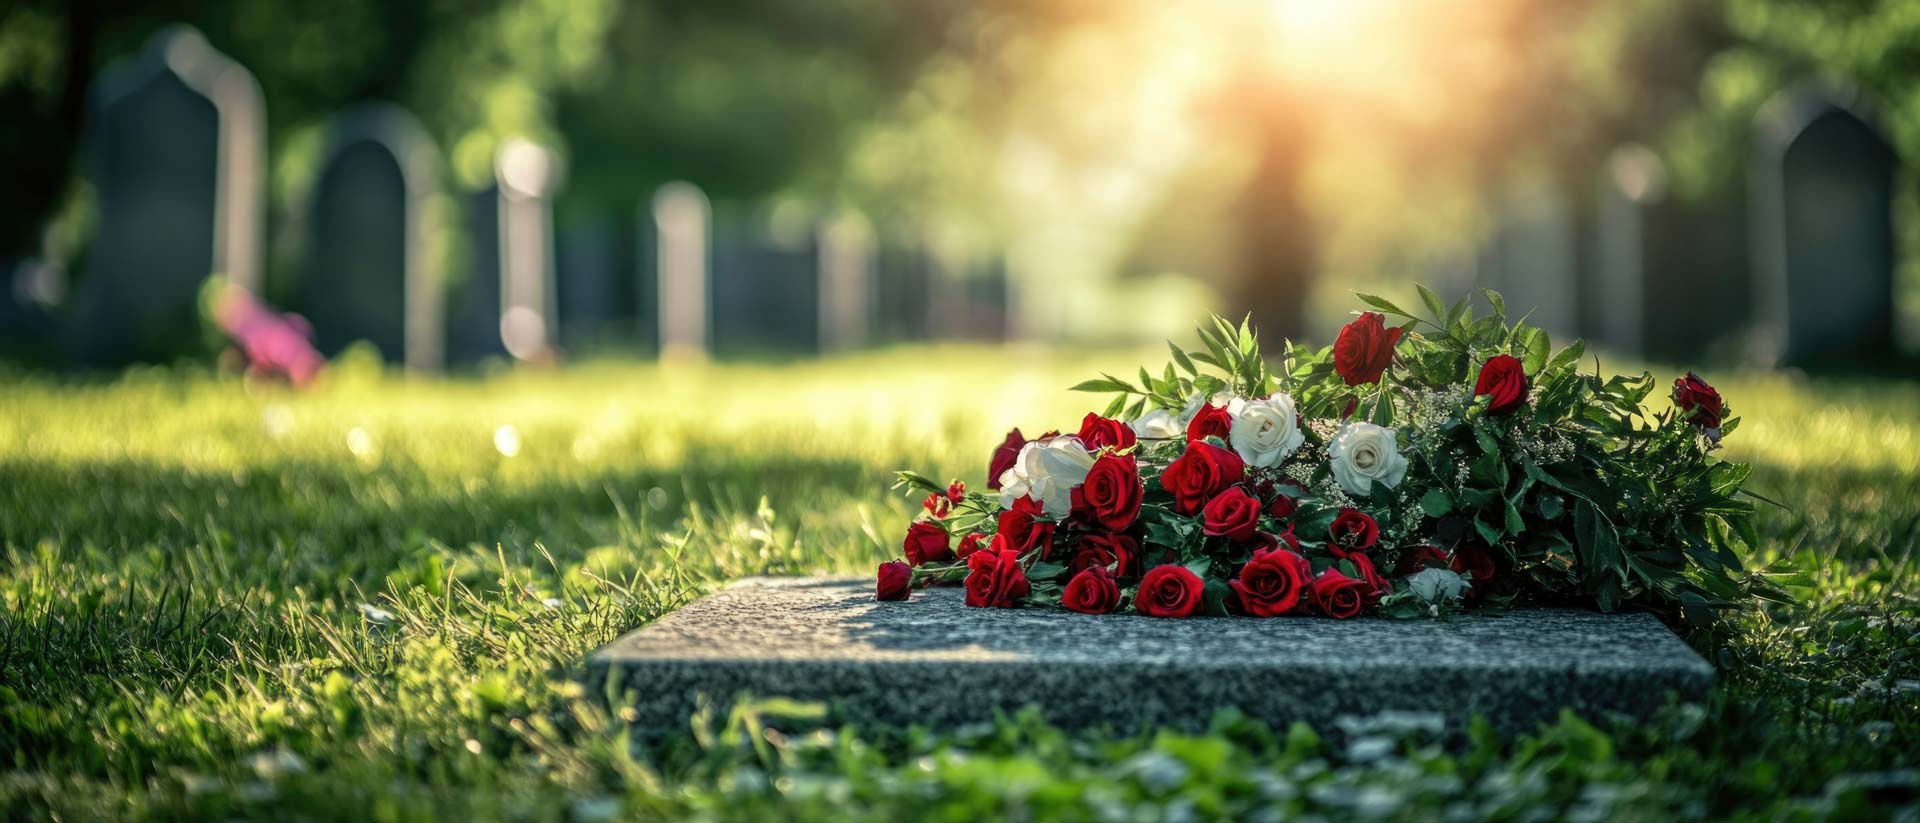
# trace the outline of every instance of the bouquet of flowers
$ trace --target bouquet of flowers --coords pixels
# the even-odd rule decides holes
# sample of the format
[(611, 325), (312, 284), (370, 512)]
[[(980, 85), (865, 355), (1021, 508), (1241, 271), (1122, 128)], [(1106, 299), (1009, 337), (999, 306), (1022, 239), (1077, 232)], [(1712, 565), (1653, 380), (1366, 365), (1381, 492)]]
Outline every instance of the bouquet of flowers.
[(984, 492), (902, 471), (895, 486), (925, 500), (904, 538), (904, 558), (878, 568), (878, 599), (904, 601), (917, 586), (963, 583), (968, 606), (1053, 606), (1091, 614), (1125, 611), (1159, 617), (1214, 615), (1432, 616), (1513, 602), (1584, 603), (1609, 611), (1630, 603), (1676, 618), (1783, 594), (1762, 575), (1743, 569), (1743, 553), (1757, 543), (1747, 465), (1718, 460), (1713, 453), (1739, 423), (1715, 389), (1692, 372), (1672, 383), (1672, 408), (1654, 413), (1642, 406), (1657, 384), (1651, 374), (1606, 377), (1582, 371), (1582, 342), (1554, 351), (1546, 331), (1509, 321), (1500, 295), (1482, 290), (1490, 312), (1477, 315), (1471, 297), (1448, 306), (1422, 286), (1425, 313), (1409, 312), (1378, 296), (1358, 295), (1369, 306), (1324, 349), (1284, 345), (1276, 361), (1265, 359), (1256, 330), (1217, 318), (1198, 329), (1202, 349), (1171, 348), (1171, 361), (1157, 374), (1143, 368), (1133, 382), (1106, 374), (1073, 389), (1115, 395), (1101, 412), (1087, 414), (1077, 431), (1028, 437), (1015, 428), (991, 455)]

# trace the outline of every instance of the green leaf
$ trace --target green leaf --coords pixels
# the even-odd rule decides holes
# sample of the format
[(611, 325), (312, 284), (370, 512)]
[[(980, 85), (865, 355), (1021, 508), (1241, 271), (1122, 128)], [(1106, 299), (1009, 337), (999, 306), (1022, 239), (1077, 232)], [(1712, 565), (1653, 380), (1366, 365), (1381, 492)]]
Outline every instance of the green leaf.
[(1391, 395), (1383, 391), (1377, 399), (1372, 417), (1372, 423), (1384, 427), (1391, 427), (1393, 419), (1393, 408)]
[(1035, 562), (1027, 571), (1027, 575), (1030, 579), (1041, 580), (1049, 580), (1059, 577), (1069, 569), (1065, 565), (1048, 561)]
[(1524, 370), (1528, 375), (1537, 375), (1546, 367), (1551, 349), (1551, 342), (1548, 333), (1543, 329), (1533, 329), (1532, 335), (1526, 343), (1526, 349), (1522, 359)]
[(1198, 372), (1193, 362), (1180, 347), (1168, 340), (1168, 345), (1173, 357), (1174, 362), (1191, 376), (1197, 376)]
[(1522, 534), (1525, 527), (1519, 510), (1512, 501), (1507, 501), (1505, 505), (1505, 530), (1508, 535), (1517, 536)]
[(1202, 612), (1207, 615), (1224, 617), (1230, 615), (1226, 605), (1228, 597), (1231, 593), (1231, 588), (1226, 582), (1218, 579), (1212, 579), (1206, 581), (1203, 591)]
[(1206, 557), (1201, 557), (1184, 564), (1186, 568), (1200, 578), (1205, 579), (1211, 566), (1211, 560)]
[(1101, 413), (1101, 417), (1114, 418), (1124, 409), (1129, 395), (1123, 393), (1116, 394)]
[(1548, 370), (1556, 370), (1575, 363), (1585, 352), (1585, 341), (1577, 339), (1553, 357), (1548, 366)]
[(1417, 289), (1424, 303), (1433, 316), (1436, 322), (1440, 322), (1446, 313), (1445, 304), (1438, 295), (1425, 285), (1416, 284)]
[(1440, 517), (1452, 511), (1453, 507), (1453, 501), (1444, 490), (1435, 488), (1429, 491), (1421, 497), (1419, 503), (1423, 512), (1430, 517)]
[(1103, 375), (1103, 379), (1096, 379), (1084, 381), (1071, 387), (1070, 391), (1105, 393), (1106, 392), (1115, 392), (1138, 393), (1130, 384), (1112, 377)]
[(1492, 307), (1496, 316), (1504, 319), (1506, 312), (1506, 305), (1502, 296), (1498, 292), (1482, 287), (1481, 292), (1483, 296)]
[(1356, 293), (1357, 297), (1363, 302), (1382, 311), (1405, 317), (1414, 317), (1409, 313), (1392, 302), (1378, 296), (1362, 293)]

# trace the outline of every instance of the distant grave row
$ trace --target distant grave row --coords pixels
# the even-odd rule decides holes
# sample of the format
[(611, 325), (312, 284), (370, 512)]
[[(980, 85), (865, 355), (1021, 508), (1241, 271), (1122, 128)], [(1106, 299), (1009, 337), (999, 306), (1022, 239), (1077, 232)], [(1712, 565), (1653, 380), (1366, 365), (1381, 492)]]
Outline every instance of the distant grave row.
[[(697, 186), (678, 182), (636, 199), (633, 212), (581, 219), (556, 230), (552, 206), (563, 182), (556, 155), (536, 143), (508, 140), (496, 153), (491, 183), (474, 194), (452, 195), (442, 183), (443, 160), (431, 137), (409, 112), (388, 103), (366, 103), (335, 116), (326, 127), (315, 179), (286, 227), (294, 260), (280, 282), (266, 282), (265, 103), (252, 76), (187, 27), (158, 33), (143, 53), (112, 68), (102, 79), (91, 113), (87, 172), (100, 208), (98, 226), (80, 279), (56, 327), (49, 316), (33, 317), (34, 299), (1, 299), (0, 336), (57, 335), (59, 348), (80, 363), (109, 364), (165, 359), (185, 341), (199, 340), (201, 287), (211, 274), (279, 300), (311, 321), (318, 349), (330, 356), (359, 340), (369, 342), (389, 361), (425, 370), (492, 357), (545, 360), (560, 346), (590, 341), (631, 342), (688, 352), (822, 351), (858, 347), (872, 340), (957, 336), (998, 337), (1006, 329), (1004, 271), (991, 258), (942, 255), (921, 238), (882, 236), (857, 212), (791, 220), (713, 209)], [(434, 247), (447, 237), (461, 239), (457, 250)], [(958, 313), (933, 312), (936, 301)]]
[[(89, 131), (88, 166), (99, 215), (81, 279), (56, 316), (43, 310), (62, 296), (60, 266), (41, 260), (15, 266), (0, 302), (0, 339), (53, 339), (74, 360), (104, 365), (165, 358), (180, 341), (198, 338), (197, 295), (215, 272), (309, 317), (323, 354), (368, 340), (390, 361), (424, 369), (496, 356), (543, 360), (559, 347), (600, 339), (692, 352), (827, 351), (883, 340), (1006, 335), (1010, 280), (998, 257), (943, 252), (917, 232), (882, 232), (856, 213), (792, 220), (714, 207), (697, 187), (678, 182), (635, 196), (633, 210), (555, 223), (552, 205), (564, 181), (554, 154), (533, 142), (509, 141), (496, 152), (492, 182), (477, 193), (449, 195), (435, 142), (408, 112), (388, 104), (366, 104), (338, 115), (327, 128), (316, 177), (284, 234), (293, 238), (272, 284), (266, 275), (265, 104), (254, 78), (187, 27), (156, 34), (146, 51), (113, 67), (98, 83)], [(1446, 292), (1488, 285), (1556, 336), (1584, 336), (1615, 352), (1652, 357), (1736, 357), (1778, 364), (1872, 361), (1896, 351), (1892, 200), (1898, 155), (1846, 95), (1810, 86), (1786, 91), (1760, 114), (1745, 190), (1713, 202), (1669, 197), (1666, 171), (1655, 153), (1634, 145), (1617, 150), (1594, 180), (1514, 189), (1477, 255), (1423, 273)]]

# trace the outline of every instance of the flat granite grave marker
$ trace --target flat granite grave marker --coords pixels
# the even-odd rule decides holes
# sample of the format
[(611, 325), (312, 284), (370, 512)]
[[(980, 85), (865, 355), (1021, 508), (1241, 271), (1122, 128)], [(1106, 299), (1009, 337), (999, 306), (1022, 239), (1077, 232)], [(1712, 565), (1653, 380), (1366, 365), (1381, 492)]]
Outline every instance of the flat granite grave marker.
[(1090, 616), (1051, 610), (966, 608), (959, 587), (919, 590), (909, 602), (876, 603), (871, 579), (750, 578), (707, 596), (596, 651), (588, 660), (588, 683), (615, 698), (630, 691), (638, 730), (664, 733), (683, 731), (702, 694), (722, 704), (740, 694), (826, 702), (841, 720), (860, 726), (959, 727), (1036, 704), (1051, 722), (1068, 727), (1110, 726), (1123, 731), (1156, 725), (1199, 730), (1217, 710), (1233, 708), (1277, 726), (1301, 719), (1323, 725), (1340, 718), (1406, 712), (1440, 715), (1455, 723), (1480, 714), (1504, 731), (1524, 731), (1553, 720), (1564, 706), (1585, 716), (1646, 718), (1676, 694), (1684, 700), (1703, 699), (1713, 679), (1712, 667), (1652, 616), (1538, 608), (1442, 621), (1213, 618), (1173, 620), (1126, 615)]

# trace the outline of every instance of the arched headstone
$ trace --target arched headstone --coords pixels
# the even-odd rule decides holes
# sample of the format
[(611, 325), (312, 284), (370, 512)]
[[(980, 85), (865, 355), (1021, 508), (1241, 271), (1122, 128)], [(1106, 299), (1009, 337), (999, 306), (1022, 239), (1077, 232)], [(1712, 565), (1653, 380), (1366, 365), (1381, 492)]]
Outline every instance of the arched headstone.
[(712, 224), (712, 346), (715, 353), (725, 356), (814, 352), (822, 338), (818, 323), (820, 319), (819, 239), (805, 210), (797, 207), (786, 211), (776, 207), (763, 209), (718, 209)]
[(1877, 129), (1833, 95), (1810, 88), (1788, 89), (1760, 112), (1751, 171), (1751, 238), (1755, 277), (1756, 355), (1766, 362), (1795, 364), (1889, 355), (1894, 352), (1892, 193), (1898, 158)]
[(87, 134), (87, 173), (97, 195), (99, 220), (83, 281), (78, 285), (68, 344), (77, 358), (102, 364), (168, 358), (199, 340), (198, 298), (202, 284), (215, 272), (256, 293), (261, 285), (264, 209), (265, 106), (257, 82), (244, 68), (214, 50), (196, 29), (176, 25), (154, 35), (141, 55), (115, 64), (102, 75), (93, 95)]
[(318, 177), (308, 204), (308, 249), (295, 304), (314, 327), (316, 347), (330, 356), (358, 339), (372, 342), (387, 360), (422, 370), (438, 369), (442, 359), (444, 298), (428, 231), (432, 224), (429, 213), (439, 201), (440, 154), (414, 116), (391, 103), (364, 104), (337, 116), (329, 128)]

